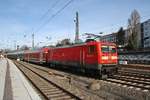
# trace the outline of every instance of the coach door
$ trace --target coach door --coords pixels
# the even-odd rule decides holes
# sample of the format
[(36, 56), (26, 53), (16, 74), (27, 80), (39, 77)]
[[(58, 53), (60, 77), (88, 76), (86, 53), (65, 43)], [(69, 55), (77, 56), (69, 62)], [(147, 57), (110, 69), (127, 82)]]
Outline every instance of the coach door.
[(30, 54), (28, 52), (27, 54), (27, 60), (29, 63), (30, 57), (29, 58)]
[(85, 53), (84, 48), (81, 48), (80, 53), (80, 64), (81, 66), (85, 66)]
[(44, 53), (40, 52), (40, 63), (42, 63), (43, 59), (43, 54)]

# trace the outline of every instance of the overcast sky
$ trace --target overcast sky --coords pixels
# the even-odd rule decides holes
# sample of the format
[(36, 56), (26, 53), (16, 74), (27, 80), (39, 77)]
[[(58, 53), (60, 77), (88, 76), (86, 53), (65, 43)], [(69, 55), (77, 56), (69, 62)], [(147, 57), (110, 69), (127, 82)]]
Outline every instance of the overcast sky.
[[(39, 44), (41, 46), (56, 42), (62, 40), (60, 39), (69, 38), (73, 41), (74, 39), (75, 27), (74, 23), (75, 13), (77, 11), (79, 12), (80, 30), (80, 35), (81, 35), (86, 32), (95, 33), (103, 32), (105, 34), (109, 34), (112, 32), (116, 32), (121, 26), (126, 27), (127, 25), (127, 20), (130, 16), (131, 12), (135, 9), (137, 9), (141, 16), (141, 21), (146, 21), (144, 20), (150, 19), (150, 0), (73, 0), (63, 11), (59, 13), (52, 19), (48, 22), (47, 20), (65, 5), (69, 0), (0, 0), (0, 48), (14, 48), (14, 44), (16, 40), (16, 44), (21, 45), (19, 46), (26, 45), (31, 46), (31, 35), (34, 31), (35, 35), (35, 45)], [(48, 39), (46, 37), (52, 37)], [(46, 22), (48, 24), (43, 24)], [(37, 31), (35, 30), (40, 29)], [(38, 42), (43, 42), (41, 43)]]

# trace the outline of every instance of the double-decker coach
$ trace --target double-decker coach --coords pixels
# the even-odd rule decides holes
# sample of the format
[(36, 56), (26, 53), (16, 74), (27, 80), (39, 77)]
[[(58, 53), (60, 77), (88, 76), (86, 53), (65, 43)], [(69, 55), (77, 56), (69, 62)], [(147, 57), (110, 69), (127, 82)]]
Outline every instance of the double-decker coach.
[(47, 58), (48, 48), (41, 48), (43, 49), (32, 50), (28, 50), (24, 51), (24, 60), (29, 62), (40, 63), (40, 64), (45, 63), (47, 62)]

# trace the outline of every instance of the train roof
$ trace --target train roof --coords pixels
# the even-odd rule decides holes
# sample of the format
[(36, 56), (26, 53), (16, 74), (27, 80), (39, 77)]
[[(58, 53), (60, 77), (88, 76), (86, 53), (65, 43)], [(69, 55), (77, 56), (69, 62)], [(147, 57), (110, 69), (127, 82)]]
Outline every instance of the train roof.
[(7, 55), (13, 55), (26, 53), (31, 53), (36, 52), (45, 51), (49, 48), (42, 48), (38, 49), (30, 50), (26, 50), (18, 51), (8, 52)]
[(70, 45), (60, 46), (56, 47), (52, 47), (52, 49), (55, 48), (53, 49), (58, 48), (65, 48), (74, 47), (88, 45), (94, 45), (100, 43), (98, 44), (109, 45), (116, 45), (116, 44), (111, 42), (107, 42), (95, 41), (90, 41), (92, 42), (87, 42), (79, 44)]
[(46, 47), (44, 48), (37, 49), (29, 50), (24, 51), (24, 53), (34, 53), (43, 51), (47, 52), (48, 49), (50, 49)]
[(25, 52), (23, 51), (17, 51), (13, 52), (7, 53), (7, 55), (11, 55), (22, 54)]
[(75, 47), (87, 45), (94, 45), (100, 43), (98, 44), (109, 45), (117, 45), (115, 43), (109, 42), (95, 41), (90, 41), (92, 42), (87, 42), (79, 44), (69, 45), (62, 46), (54, 47), (46, 47), (38, 49), (28, 50), (17, 51), (9, 53), (6, 54), (11, 55), (13, 55), (27, 53), (34, 53), (43, 51), (47, 52), (50, 48), (51, 49), (64, 48)]

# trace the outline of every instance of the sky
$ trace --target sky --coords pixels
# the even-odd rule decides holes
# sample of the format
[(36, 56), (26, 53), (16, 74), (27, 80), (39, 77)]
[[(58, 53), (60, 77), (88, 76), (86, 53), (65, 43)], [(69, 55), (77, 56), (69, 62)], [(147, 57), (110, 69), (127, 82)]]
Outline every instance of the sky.
[[(127, 21), (130, 16), (131, 12), (135, 9), (138, 11), (141, 17), (141, 22), (150, 19), (150, 0), (72, 0), (71, 3), (55, 16), (56, 12), (57, 12), (65, 6), (70, 0), (0, 0), (0, 49), (8, 48), (10, 49), (14, 49), (16, 44), (20, 46), (25, 45), (31, 46), (32, 44), (32, 35), (34, 32), (35, 38), (34, 37), (35, 42), (35, 46), (42, 46), (51, 44), (55, 44), (57, 42), (63, 40), (61, 39), (70, 38), (72, 42), (73, 40), (74, 42), (75, 32), (75, 22), (74, 22), (76, 10), (77, 11), (79, 12), (79, 22), (80, 38), (82, 39), (86, 38), (82, 35), (85, 33), (91, 33), (98, 34), (99, 32), (103, 32), (103, 35), (118, 31), (121, 26), (125, 28), (126, 28), (127, 24)], [(51, 18), (53, 16), (55, 17)]]

